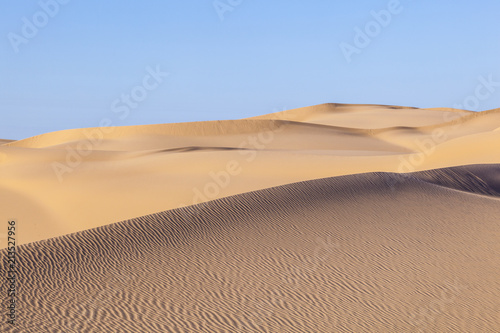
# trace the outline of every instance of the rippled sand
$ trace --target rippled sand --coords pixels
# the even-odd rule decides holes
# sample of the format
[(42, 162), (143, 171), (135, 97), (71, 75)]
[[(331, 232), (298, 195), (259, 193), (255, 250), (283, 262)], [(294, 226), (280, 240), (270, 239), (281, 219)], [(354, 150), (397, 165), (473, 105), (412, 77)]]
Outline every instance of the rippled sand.
[[(328, 104), (242, 120), (126, 127), (110, 130), (82, 129), (50, 133), (0, 146), (0, 171), (1, 219), (16, 218), (19, 226), (18, 267), (17, 332), (496, 332), (500, 331), (500, 266), (498, 261), (500, 228), (500, 110), (477, 113), (447, 109), (417, 109), (400, 107)], [(66, 163), (68, 152), (89, 140), (88, 131), (101, 132), (103, 138), (60, 180), (52, 163)], [(2, 320), (0, 331), (16, 331)]]

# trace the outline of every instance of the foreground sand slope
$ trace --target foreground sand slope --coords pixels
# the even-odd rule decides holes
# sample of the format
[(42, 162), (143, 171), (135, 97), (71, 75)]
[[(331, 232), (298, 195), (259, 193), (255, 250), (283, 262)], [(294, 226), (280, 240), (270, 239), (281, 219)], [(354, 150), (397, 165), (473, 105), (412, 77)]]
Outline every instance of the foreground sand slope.
[(26, 245), (19, 247), (19, 332), (363, 332), (500, 332), (499, 304), (500, 294), (498, 254), (500, 250), (498, 217), (500, 213), (500, 165), (484, 165), (429, 171), (407, 175), (375, 173), (344, 176), (297, 183), (233, 196), (194, 206), (172, 210)]
[(313, 107), (291, 110), (249, 119), (141, 126), (79, 129), (49, 133), (0, 146), (0, 221), (16, 217), (22, 230), (17, 241), (23, 244), (174, 208), (186, 206), (232, 195), (295, 182), (334, 176), (372, 172), (407, 172), (471, 164), (500, 163), (500, 109), (477, 113), (450, 109), (421, 109), (390, 106), (325, 104)]

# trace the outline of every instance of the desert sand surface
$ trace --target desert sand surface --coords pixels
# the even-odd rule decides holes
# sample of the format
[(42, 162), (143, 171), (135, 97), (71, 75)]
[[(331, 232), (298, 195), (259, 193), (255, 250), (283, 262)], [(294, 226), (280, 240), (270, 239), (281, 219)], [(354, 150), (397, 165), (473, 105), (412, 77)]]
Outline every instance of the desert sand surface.
[[(376, 105), (326, 104), (238, 120), (64, 130), (0, 145), (0, 219), (16, 219), (18, 226), (17, 327), (1, 322), (0, 331), (34, 332), (500, 332), (500, 265), (498, 258), (500, 247), (500, 109), (478, 112), (441, 108), (426, 109)], [(7, 256), (6, 240), (3, 236), (1, 255)]]
[[(104, 226), (25, 245), (19, 248), (19, 304), (20, 332), (69, 332), (497, 332), (499, 328), (499, 270), (498, 259), (500, 226), (498, 222), (500, 211), (499, 182), (500, 166), (485, 165), (437, 170), (409, 175), (374, 173), (335, 177), (302, 182), (246, 193)], [(470, 175), (492, 174), (492, 186), (478, 187)], [(455, 183), (453, 176), (463, 180)]]
[(1, 139), (0, 140), (0, 145), (3, 145), (4, 144), (13, 142), (15, 140)]
[(462, 165), (500, 163), (500, 109), (482, 112), (474, 112), (450, 109), (418, 109), (392, 106), (325, 104), (246, 119), (106, 128), (93, 128), (59, 131), (0, 145), (0, 198), (7, 209), (0, 210), (0, 219), (16, 218), (25, 227), (17, 242), (24, 244), (167, 210), (261, 189), (302, 181), (335, 176), (373, 172), (388, 172), (403, 173)]

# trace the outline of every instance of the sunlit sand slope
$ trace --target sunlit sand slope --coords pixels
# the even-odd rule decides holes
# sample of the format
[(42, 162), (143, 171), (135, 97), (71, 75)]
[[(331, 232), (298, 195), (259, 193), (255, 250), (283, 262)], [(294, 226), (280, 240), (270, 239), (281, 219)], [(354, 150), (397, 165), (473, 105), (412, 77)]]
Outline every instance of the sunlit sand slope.
[[(498, 264), (500, 223), (499, 165), (484, 165), (429, 171), (407, 175), (377, 173), (359, 174), (307, 181), (236, 195), (197, 205), (163, 212), (25, 245), (18, 248), (19, 291), (18, 332), (377, 332), (499, 332), (500, 268)], [(8, 326), (2, 322), (0, 331), (8, 331)]]
[[(335, 176), (373, 172), (390, 172), (403, 173), (463, 165), (500, 163), (500, 109), (478, 112), (449, 109), (419, 109), (407, 107), (364, 105), (324, 104), (311, 107), (286, 111), (248, 119), (124, 127), (75, 129), (49, 133), (5, 144), (0, 147), (0, 221), (16, 217), (24, 228), (17, 241), (22, 244), (92, 228), (123, 220), (247, 192), (295, 182)], [(2, 240), (0, 247), (7, 246)]]

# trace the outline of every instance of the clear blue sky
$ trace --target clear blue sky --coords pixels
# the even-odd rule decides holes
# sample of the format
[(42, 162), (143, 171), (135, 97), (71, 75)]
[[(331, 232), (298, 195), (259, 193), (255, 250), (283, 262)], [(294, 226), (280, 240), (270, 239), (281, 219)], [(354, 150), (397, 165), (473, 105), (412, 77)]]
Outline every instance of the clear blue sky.
[[(19, 139), (46, 132), (72, 128), (99, 126), (102, 119), (111, 119), (112, 126), (240, 118), (328, 102), (401, 105), (423, 107), (453, 107), (469, 99), (469, 106), (481, 84), (479, 76), (500, 83), (500, 1), (440, 0), (400, 0), (398, 4), (385, 0), (332, 1), (254, 0), (220, 0), (216, 11), (213, 0), (166, 1), (162, 0), (131, 1), (61, 0), (57, 10), (52, 3), (57, 0), (0, 1), (0, 138)], [(500, 87), (481, 87), (476, 110), (482, 110), (500, 107)], [(352, 53), (348, 63), (340, 45), (356, 47), (356, 28), (370, 30), (369, 42), (358, 39), (357, 53)], [(383, 24), (376, 22), (370, 11), (386, 10), (393, 7), (390, 19), (382, 17)], [(170, 75), (160, 78), (160, 85), (148, 76), (148, 68), (153, 71), (157, 67)], [(127, 104), (119, 99), (135, 90), (135, 99)], [(34, 23), (37, 31), (29, 28)], [(143, 79), (150, 90), (144, 88)]]

